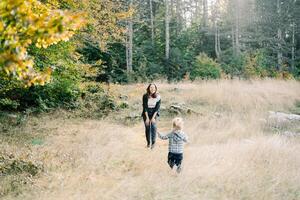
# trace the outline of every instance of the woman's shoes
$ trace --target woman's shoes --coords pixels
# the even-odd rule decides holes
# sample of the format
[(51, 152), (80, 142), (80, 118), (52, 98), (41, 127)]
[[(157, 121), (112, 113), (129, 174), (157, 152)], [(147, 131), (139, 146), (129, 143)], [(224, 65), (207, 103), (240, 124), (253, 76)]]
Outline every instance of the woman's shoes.
[(155, 144), (152, 144), (151, 147), (150, 147), (150, 143), (149, 145), (148, 143), (146, 148), (149, 148), (153, 149), (155, 146)]
[(152, 144), (151, 147), (152, 150), (155, 146), (155, 144)]
[(177, 169), (176, 170), (177, 173), (180, 173), (182, 169), (181, 166), (182, 165), (178, 165)]

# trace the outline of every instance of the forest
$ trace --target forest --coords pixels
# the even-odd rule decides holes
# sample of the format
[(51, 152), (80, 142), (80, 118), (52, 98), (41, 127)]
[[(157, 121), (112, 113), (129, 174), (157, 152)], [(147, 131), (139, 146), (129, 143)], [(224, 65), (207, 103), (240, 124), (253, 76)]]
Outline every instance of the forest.
[(127, 1), (117, 0), (111, 1), (85, 0), (81, 1), (77, 0), (3, 0), (1, 4), (0, 37), (0, 77), (0, 109), (5, 110), (24, 110), (30, 107), (72, 107), (78, 98), (83, 94), (87, 84), (95, 82), (110, 83), (136, 83), (145, 81), (166, 80), (170, 82), (186, 80), (233, 79), (239, 78), (244, 80), (273, 78), (278, 79), (299, 79), (300, 57), (300, 2), (296, 0), (175, 0), (135, 0)]

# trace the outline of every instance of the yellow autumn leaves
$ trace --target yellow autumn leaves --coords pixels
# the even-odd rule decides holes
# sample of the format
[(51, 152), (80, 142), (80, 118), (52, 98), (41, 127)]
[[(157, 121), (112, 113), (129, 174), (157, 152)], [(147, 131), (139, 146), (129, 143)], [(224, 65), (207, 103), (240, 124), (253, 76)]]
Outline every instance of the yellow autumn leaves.
[[(96, 0), (46, 0), (42, 3), (37, 0), (0, 0), (0, 78), (7, 79), (17, 79), (24, 83), (25, 86), (30, 86), (36, 84), (43, 84), (50, 80), (51, 70), (51, 66), (43, 71), (39, 71), (34, 68), (34, 58), (29, 55), (27, 50), (32, 44), (39, 48), (46, 48), (61, 41), (68, 41), (74, 35), (76, 31), (83, 27), (88, 22), (93, 28), (88, 31), (82, 32), (81, 34), (93, 41), (97, 42), (101, 50), (105, 51), (107, 48), (107, 43), (114, 41), (123, 41), (126, 30), (124, 26), (120, 26), (119, 22), (131, 17), (134, 11), (132, 8), (124, 8), (124, 4), (116, 1)], [(64, 2), (78, 10), (83, 10), (85, 11), (72, 12), (68, 10), (62, 10), (58, 9)]]
[(46, 48), (61, 41), (66, 41), (74, 35), (75, 31), (81, 28), (85, 23), (85, 21), (82, 13), (73, 13), (69, 11), (55, 10), (50, 8), (36, 0), (1, 0), (0, 5), (0, 77), (6, 79), (15, 78), (23, 82), (27, 86), (34, 84), (43, 84), (48, 81), (49, 81), (51, 73), (51, 67), (41, 72), (34, 69), (34, 62), (27, 52), (27, 48), (32, 44), (36, 45), (39, 48)]
[(135, 9), (131, 8), (123, 8), (127, 6), (121, 1), (94, 0), (90, 0), (85, 9), (87, 11), (89, 20), (93, 26), (92, 34), (94, 38), (90, 38), (98, 42), (99, 47), (103, 51), (107, 50), (107, 43), (113, 41), (124, 41), (125, 37), (126, 30), (125, 26), (120, 26), (119, 22), (125, 22), (129, 17), (133, 15)]

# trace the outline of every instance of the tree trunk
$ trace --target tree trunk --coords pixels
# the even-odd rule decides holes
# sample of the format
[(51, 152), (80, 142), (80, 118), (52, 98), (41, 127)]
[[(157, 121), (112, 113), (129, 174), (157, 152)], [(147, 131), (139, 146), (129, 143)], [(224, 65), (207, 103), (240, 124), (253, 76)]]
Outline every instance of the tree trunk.
[(173, 4), (174, 2), (173, 1), (175, 0), (170, 0), (170, 4), (171, 4), (170, 8), (171, 12), (171, 17), (173, 20), (174, 16), (174, 8), (173, 10), (174, 6)]
[[(126, 54), (127, 58), (127, 72), (132, 72), (132, 64), (133, 48), (133, 24), (132, 17), (131, 17), (128, 22), (127, 29), (128, 36), (127, 45), (127, 50)], [(132, 5), (132, 1), (130, 1), (130, 8)]]
[(218, 43), (218, 27), (216, 26), (218, 26), (216, 21), (215, 23), (215, 49), (216, 57), (219, 58)]
[(126, 43), (126, 66), (128, 72), (129, 64), (129, 36), (128, 32), (129, 28), (128, 27), (128, 23), (127, 25), (126, 29), (127, 28)]
[(127, 70), (128, 72), (132, 72), (132, 65), (133, 49), (133, 25), (132, 18), (129, 22), (128, 27), (129, 34), (128, 49), (128, 65)]
[(166, 38), (165, 51), (166, 60), (169, 60), (169, 52), (170, 50), (169, 41), (170, 43), (169, 39), (170, 41), (169, 34), (169, 0), (165, 0), (165, 8), (166, 6), (165, 15), (165, 26), (166, 36), (165, 34)]
[(213, 18), (215, 29), (215, 51), (217, 59), (219, 59), (221, 51), (220, 44), (220, 39), (219, 24), (218, 25), (219, 17), (219, 10), (218, 6), (219, 0), (217, 0), (214, 7), (214, 11)]
[(153, 48), (154, 46), (154, 23), (153, 8), (153, 3), (152, 5), (153, 1), (152, 3), (153, 0), (150, 0), (150, 16), (151, 30), (151, 43)]
[(277, 46), (278, 44), (277, 56), (277, 60), (278, 70), (281, 71), (282, 63), (282, 43), (281, 45), (282, 41), (282, 30), (280, 26), (281, 25), (280, 21), (281, 23), (281, 0), (277, 0), (277, 12), (279, 21), (278, 22), (279, 26), (278, 24), (277, 34), (278, 40)]
[(181, 29), (182, 23), (181, 8), (181, 3), (180, 1), (182, 0), (176, 0), (176, 22), (177, 20), (176, 27), (176, 35), (178, 35)]
[(200, 4), (199, 0), (196, 0), (195, 3), (196, 3), (195, 8), (196, 6), (195, 11), (195, 17), (194, 15), (195, 19), (195, 21), (198, 25), (199, 19), (200, 14), (199, 16), (200, 10)]
[(208, 5), (207, 0), (203, 0), (203, 27), (206, 27), (208, 24)]
[(236, 56), (236, 52), (235, 39), (234, 24), (232, 24), (231, 31), (232, 46), (233, 55)]
[(218, 24), (218, 22), (216, 22), (215, 29), (215, 50), (217, 58), (218, 60), (220, 57), (221, 50), (220, 43), (220, 32)]
[(240, 30), (239, 19), (239, 0), (236, 0), (235, 7), (236, 8), (235, 11), (235, 47), (236, 55), (239, 55), (240, 53), (240, 48), (239, 37), (240, 33), (239, 28)]
[(295, 22), (293, 22), (292, 29), (292, 54), (291, 52), (292, 56), (291, 67), (291, 72), (294, 72), (295, 66), (295, 26), (296, 26)]
[(183, 3), (181, 6), (182, 13), (181, 14), (181, 19), (182, 25), (181, 23), (181, 28), (184, 28), (182, 29), (186, 28), (187, 18), (187, 13), (186, 15), (187, 10), (186, 3), (185, 1), (181, 2)]
[(218, 50), (220, 55), (222, 51), (221, 49), (220, 36), (220, 29), (218, 29)]

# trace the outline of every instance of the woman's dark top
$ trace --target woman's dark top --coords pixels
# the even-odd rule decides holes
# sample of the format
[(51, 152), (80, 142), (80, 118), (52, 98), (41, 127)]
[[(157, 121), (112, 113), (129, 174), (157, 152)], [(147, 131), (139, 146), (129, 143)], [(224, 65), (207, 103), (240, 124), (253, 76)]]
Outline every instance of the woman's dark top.
[(150, 120), (151, 120), (155, 112), (157, 112), (157, 116), (159, 116), (159, 115), (161, 100), (160, 96), (158, 94), (156, 98), (148, 98), (148, 94), (144, 94), (143, 97), (143, 107), (142, 116), (145, 121), (146, 119), (145, 111), (146, 113), (147, 111)]

